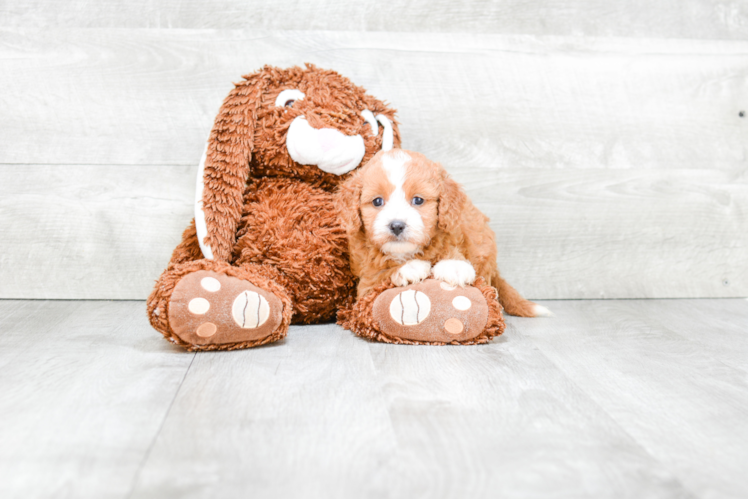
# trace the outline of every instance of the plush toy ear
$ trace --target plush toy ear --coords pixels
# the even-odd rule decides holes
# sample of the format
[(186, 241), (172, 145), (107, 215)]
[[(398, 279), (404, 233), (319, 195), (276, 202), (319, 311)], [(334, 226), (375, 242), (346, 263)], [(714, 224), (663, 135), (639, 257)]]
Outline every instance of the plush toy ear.
[(267, 83), (262, 71), (245, 77), (243, 81), (237, 84), (224, 101), (216, 118), (198, 173), (195, 209), (195, 220), (199, 244), (205, 258), (226, 261), (231, 258), (237, 227), (242, 213), (244, 192), (249, 175), (255, 128), (255, 112)]
[(335, 195), (335, 206), (338, 214), (338, 218), (349, 239), (359, 233), (363, 232), (363, 224), (360, 213), (360, 200), (363, 184), (358, 171), (339, 186), (338, 190)]
[(438, 202), (438, 227), (443, 231), (449, 233), (454, 233), (461, 221), (463, 208), (467, 200), (467, 197), (463, 190), (462, 186), (452, 179), (446, 171), (440, 167), (441, 171), (441, 191)]

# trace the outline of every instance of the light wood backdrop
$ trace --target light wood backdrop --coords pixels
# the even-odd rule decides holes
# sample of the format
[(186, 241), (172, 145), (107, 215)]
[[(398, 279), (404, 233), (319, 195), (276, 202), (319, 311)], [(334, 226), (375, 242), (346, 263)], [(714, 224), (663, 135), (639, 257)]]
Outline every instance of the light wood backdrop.
[(234, 81), (265, 64), (287, 66), (309, 62), (339, 71), (398, 109), (404, 146), (442, 162), (490, 217), (498, 238), (500, 268), (514, 285), (531, 298), (727, 297), (748, 295), (748, 115), (748, 72), (748, 1), (545, 1), (457, 2), (447, 1), (379, 2), (225, 1), (0, 1), (0, 298), (64, 298), (145, 299), (190, 218), (196, 167), (215, 113)]

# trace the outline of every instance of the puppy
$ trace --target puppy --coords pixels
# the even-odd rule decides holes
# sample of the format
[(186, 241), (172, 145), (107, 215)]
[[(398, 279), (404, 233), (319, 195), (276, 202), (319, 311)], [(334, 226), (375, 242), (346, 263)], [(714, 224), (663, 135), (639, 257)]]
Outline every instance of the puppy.
[(489, 219), (474, 206), (462, 189), (439, 164), (431, 161), (421, 154), (394, 148), (388, 152), (381, 151), (340, 186), (336, 201), (339, 214), (349, 241), (350, 262), (353, 273), (359, 278), (357, 293), (360, 300), (378, 285), (388, 280), (397, 286), (406, 286), (432, 277), (454, 286), (470, 286), (479, 275), (497, 289), (500, 303), (510, 315), (530, 317), (551, 314), (547, 309), (525, 299), (501, 277), (497, 265), (497, 249), (493, 232), (488, 225)]

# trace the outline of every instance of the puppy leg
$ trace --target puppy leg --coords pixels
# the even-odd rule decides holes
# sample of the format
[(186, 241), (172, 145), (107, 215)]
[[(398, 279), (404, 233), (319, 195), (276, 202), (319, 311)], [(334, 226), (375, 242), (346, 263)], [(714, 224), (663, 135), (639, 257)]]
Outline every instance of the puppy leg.
[(413, 259), (408, 261), (395, 272), (391, 277), (392, 283), (397, 286), (404, 286), (421, 282), (431, 274), (431, 264), (427, 261), (417, 259)]

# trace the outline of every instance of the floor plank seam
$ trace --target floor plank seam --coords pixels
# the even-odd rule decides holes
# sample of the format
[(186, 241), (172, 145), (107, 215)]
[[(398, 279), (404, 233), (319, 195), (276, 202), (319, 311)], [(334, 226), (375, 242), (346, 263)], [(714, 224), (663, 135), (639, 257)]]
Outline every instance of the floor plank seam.
[(125, 497), (131, 499), (139, 480), (139, 477), (145, 464), (148, 460), (157, 440), (161, 433), (179, 393), (197, 355), (197, 353), (195, 352), (179, 384), (159, 426), (140, 463), (134, 475), (130, 490)]
[(516, 331), (513, 333), (521, 335), (530, 341), (536, 348), (541, 355), (565, 377), (565, 379), (587, 398), (590, 403), (595, 406), (604, 414), (616, 425), (622, 434), (626, 436), (634, 443), (654, 462), (660, 465), (664, 471), (668, 472), (673, 480), (675, 480), (683, 491), (688, 493), (691, 498), (697, 497), (691, 489), (686, 486), (676, 472), (651, 452), (648, 447), (629, 432), (618, 419), (617, 419), (609, 412), (590, 394), (574, 380), (572, 376), (546, 354), (541, 346), (536, 343), (533, 338), (523, 335)]

